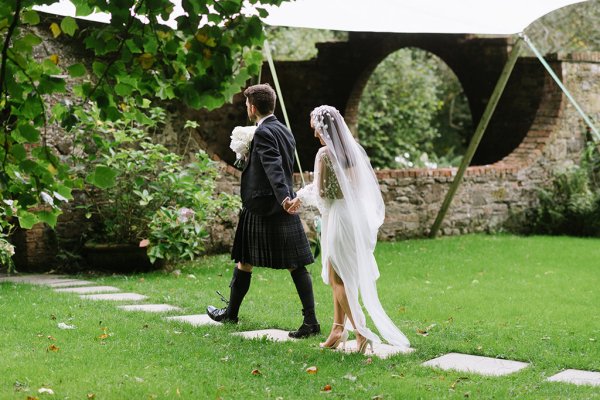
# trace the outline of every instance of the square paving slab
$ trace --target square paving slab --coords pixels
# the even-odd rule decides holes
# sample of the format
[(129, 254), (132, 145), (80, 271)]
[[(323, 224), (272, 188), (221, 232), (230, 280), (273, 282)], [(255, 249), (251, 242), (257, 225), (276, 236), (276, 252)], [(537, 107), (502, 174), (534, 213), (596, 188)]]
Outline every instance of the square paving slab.
[(156, 312), (164, 312), (173, 311), (178, 310), (176, 311), (182, 310), (178, 307), (166, 304), (139, 304), (137, 305), (121, 305), (116, 307), (128, 311), (133, 311)]
[(80, 298), (84, 299), (95, 300), (100, 300), (121, 301), (138, 301), (147, 299), (147, 296), (142, 295), (135, 293), (109, 293), (107, 294), (100, 294), (80, 295)]
[(73, 279), (75, 280), (69, 280), (61, 282), (51, 283), (50, 282), (49, 286), (54, 288), (71, 287), (90, 285), (95, 284), (95, 282), (88, 281), (84, 280), (77, 280)]
[(111, 286), (89, 286), (85, 287), (63, 288), (54, 289), (55, 292), (63, 292), (83, 294), (98, 293), (102, 293), (119, 292), (120, 290), (119, 288)]
[(585, 371), (583, 370), (568, 369), (546, 379), (549, 381), (570, 383), (578, 385), (587, 385), (600, 386), (600, 372)]
[(266, 338), (267, 340), (278, 341), (285, 341), (296, 340), (289, 337), (288, 332), (283, 330), (275, 329), (264, 329), (266, 330), (261, 330), (241, 332), (237, 332), (232, 334), (241, 336), (247, 339), (257, 339)]
[(201, 314), (199, 315), (192, 315), (178, 316), (166, 317), (167, 320), (180, 321), (188, 323), (194, 326), (215, 325), (222, 325), (222, 323), (213, 320), (206, 314)]
[(520, 370), (528, 366), (528, 363), (487, 357), (456, 353), (450, 353), (423, 363), (422, 365), (440, 368), (446, 370), (454, 370), (492, 376), (498, 376), (510, 374)]
[[(373, 349), (372, 353), (370, 347), (367, 348), (365, 355), (370, 356), (376, 356), (383, 359), (390, 357), (397, 354), (407, 354), (416, 350), (412, 348), (399, 347), (383, 343), (373, 343)], [(357, 344), (356, 340), (350, 340), (346, 342), (345, 350), (341, 345), (336, 349), (340, 351), (344, 351), (347, 353), (353, 353), (357, 351)]]

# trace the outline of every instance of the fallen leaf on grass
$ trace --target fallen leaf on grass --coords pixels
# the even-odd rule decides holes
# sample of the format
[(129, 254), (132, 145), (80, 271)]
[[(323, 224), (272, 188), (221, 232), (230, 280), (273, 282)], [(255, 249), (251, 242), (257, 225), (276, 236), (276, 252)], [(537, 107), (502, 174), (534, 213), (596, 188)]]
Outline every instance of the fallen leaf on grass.
[(371, 400), (382, 400), (384, 398), (383, 395), (376, 395), (372, 397), (371, 396)]
[(54, 391), (52, 389), (48, 388), (43, 388), (38, 389), (38, 393), (43, 394), (45, 394), (54, 395)]
[(418, 329), (417, 328), (416, 333), (422, 336), (428, 336), (431, 329), (435, 327), (437, 325), (434, 323), (423, 329)]
[(56, 338), (50, 335), (49, 335), (46, 337), (50, 340), (54, 340), (55, 342)]
[(367, 365), (368, 365), (372, 364), (373, 360), (371, 357), (369, 357), (363, 362)]
[(101, 335), (100, 334), (99, 339), (105, 339), (109, 337), (109, 335), (105, 333)]
[(308, 368), (307, 367), (306, 372), (309, 374), (317, 374), (318, 368), (316, 366), (312, 366)]
[(321, 391), (326, 392), (330, 392), (332, 389), (331, 385), (327, 384), (321, 389)]
[(51, 351), (58, 352), (60, 348), (56, 346), (53, 344), (51, 345), (47, 348), (47, 351)]
[(27, 396), (27, 400), (39, 400), (39, 398), (34, 396)]
[(92, 400), (96, 398), (94, 397), (96, 397), (94, 393), (88, 393), (87, 395), (87, 399)]
[(460, 377), (454, 381), (450, 386), (451, 391), (452, 390), (455, 390), (456, 386), (459, 382), (464, 380), (468, 380), (470, 378), (464, 377)]
[(257, 369), (255, 369), (251, 371), (251, 374), (256, 376), (261, 375), (261, 372)]

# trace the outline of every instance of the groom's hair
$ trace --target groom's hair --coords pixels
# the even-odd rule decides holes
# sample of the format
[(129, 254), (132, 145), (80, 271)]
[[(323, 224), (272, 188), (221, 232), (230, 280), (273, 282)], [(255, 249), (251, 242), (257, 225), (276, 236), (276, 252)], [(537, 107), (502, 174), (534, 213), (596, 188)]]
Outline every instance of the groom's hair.
[(276, 94), (272, 87), (268, 84), (259, 84), (248, 87), (244, 92), (245, 97), (247, 98), (250, 104), (254, 105), (257, 109), (260, 115), (265, 116), (274, 112), (276, 99)]

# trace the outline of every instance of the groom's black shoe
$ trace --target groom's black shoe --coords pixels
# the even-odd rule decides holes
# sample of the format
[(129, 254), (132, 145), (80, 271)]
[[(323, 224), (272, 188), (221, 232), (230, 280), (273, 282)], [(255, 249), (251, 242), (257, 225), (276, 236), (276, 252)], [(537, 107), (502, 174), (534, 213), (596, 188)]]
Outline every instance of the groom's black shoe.
[(310, 337), (308, 336), (316, 335), (320, 333), (320, 326), (317, 322), (317, 324), (309, 324), (303, 323), (298, 330), (289, 332), (289, 337), (298, 339), (303, 338)]
[(238, 318), (232, 318), (228, 316), (227, 308), (223, 308), (219, 309), (213, 306), (207, 306), (207, 315), (213, 320), (218, 322), (229, 323), (238, 323)]

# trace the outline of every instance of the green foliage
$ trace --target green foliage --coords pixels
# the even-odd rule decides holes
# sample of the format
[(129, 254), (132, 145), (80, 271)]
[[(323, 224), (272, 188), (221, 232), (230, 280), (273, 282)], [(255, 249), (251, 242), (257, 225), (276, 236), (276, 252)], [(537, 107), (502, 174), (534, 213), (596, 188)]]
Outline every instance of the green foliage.
[(192, 163), (184, 165), (182, 157), (171, 152), (163, 146), (152, 142), (148, 133), (157, 128), (164, 118), (164, 110), (157, 108), (148, 109), (144, 112), (133, 107), (122, 113), (123, 117), (117, 121), (98, 122), (96, 110), (81, 112), (82, 123), (76, 126), (77, 142), (83, 152), (78, 158), (74, 168), (93, 188), (86, 187), (88, 198), (88, 216), (96, 223), (88, 238), (93, 242), (126, 244), (130, 243), (148, 246), (151, 259), (162, 258), (172, 262), (181, 259), (192, 259), (204, 251), (203, 241), (207, 238), (207, 225), (215, 218), (217, 213), (237, 206), (228, 196), (215, 194), (216, 167), (205, 152), (199, 152)]
[(361, 97), (358, 130), (361, 143), (369, 154), (374, 167), (395, 167), (428, 166), (432, 163), (452, 164), (463, 151), (464, 139), (470, 127), (470, 113), (460, 85), (450, 70), (436, 56), (417, 49), (408, 48), (399, 50), (386, 58), (374, 71)]
[[(14, 0), (0, 6), (0, 210), (11, 220), (2, 223), (3, 232), (15, 224), (28, 229), (40, 221), (54, 226), (61, 211), (60, 204), (71, 199), (71, 190), (81, 187), (82, 181), (72, 177), (66, 164), (47, 147), (47, 128), (50, 123), (58, 124), (68, 130), (78, 123), (78, 108), (94, 103), (99, 111), (98, 120), (118, 121), (123, 118), (123, 104), (128, 104), (130, 99), (139, 106), (148, 98), (167, 100), (176, 98), (195, 108), (213, 109), (220, 106), (238, 92), (251, 75), (257, 74), (262, 63), (260, 47), (264, 40), (260, 18), (242, 14), (242, 1), (188, 0), (182, 2), (183, 11), (188, 15), (177, 17), (177, 29), (159, 23), (159, 18), (167, 19), (174, 6), (169, 0), (123, 0), (117, 1), (73, 0), (78, 17), (97, 11), (112, 14), (111, 23), (81, 29), (76, 19), (66, 16), (46, 27), (58, 41), (63, 34), (81, 42), (92, 56), (92, 73), (88, 73), (83, 64), (61, 65), (56, 54), (40, 61), (32, 55), (43, 40), (27, 27), (40, 24), (40, 16), (32, 7), (47, 3), (46, 0)], [(49, 110), (46, 100), (66, 92), (65, 75), (78, 79), (71, 89), (79, 98), (71, 105), (59, 103)], [(99, 168), (91, 178), (100, 187), (110, 186), (112, 178), (106, 169)], [(261, 4), (279, 5), (282, 0), (262, 0)]]
[(600, 154), (596, 145), (589, 143), (585, 151), (580, 166), (575, 166), (567, 170), (556, 174), (550, 187), (539, 189), (538, 194), (539, 205), (528, 211), (527, 217), (531, 222), (531, 233), (558, 235), (593, 236), (600, 236), (600, 182), (599, 178), (600, 166)]
[(344, 32), (314, 29), (285, 27), (266, 26), (265, 31), (266, 37), (269, 43), (273, 58), (282, 61), (294, 61), (307, 60), (316, 57), (317, 53), (316, 43), (320, 43), (347, 40), (348, 34)]

